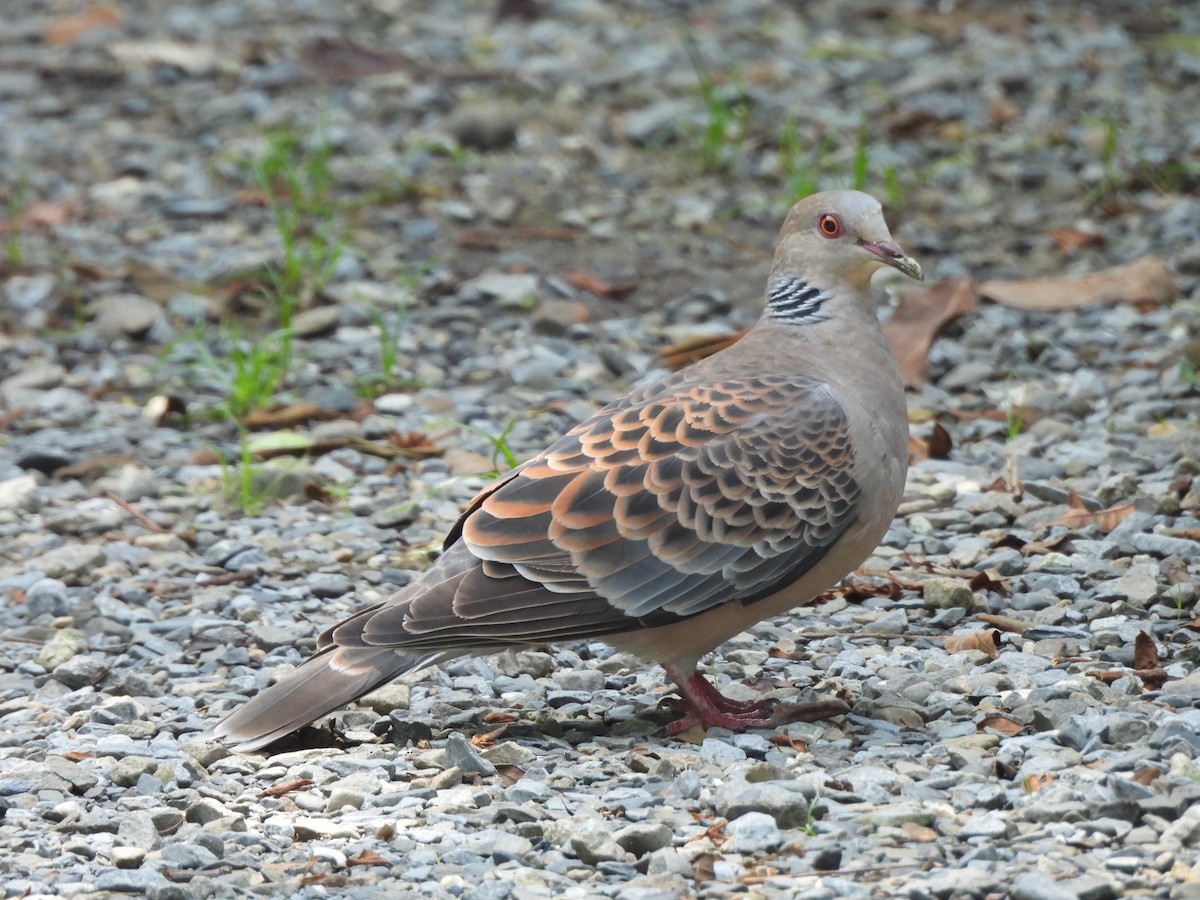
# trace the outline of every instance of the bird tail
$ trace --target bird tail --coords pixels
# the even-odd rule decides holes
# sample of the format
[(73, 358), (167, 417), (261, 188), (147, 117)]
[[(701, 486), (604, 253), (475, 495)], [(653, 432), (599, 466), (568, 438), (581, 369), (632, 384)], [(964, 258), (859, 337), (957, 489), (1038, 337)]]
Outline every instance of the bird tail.
[(455, 654), (400, 651), (393, 649), (342, 648), (332, 645), (320, 651), (278, 682), (270, 686), (220, 721), (212, 732), (241, 752), (256, 750), (398, 677)]

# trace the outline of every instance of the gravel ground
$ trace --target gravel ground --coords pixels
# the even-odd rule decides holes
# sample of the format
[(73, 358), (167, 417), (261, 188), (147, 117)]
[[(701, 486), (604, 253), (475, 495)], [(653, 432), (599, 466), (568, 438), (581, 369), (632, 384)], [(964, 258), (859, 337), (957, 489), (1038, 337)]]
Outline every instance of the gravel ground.
[[(258, 896), (1019, 898), (1200, 897), (1200, 387), (1200, 119), (1200, 7), (1194, 4), (825, 2), (700, 4), (585, 0), (352, 4), (224, 0), (186, 8), (156, 0), (98, 6), (6, 0), (0, 32), (0, 173), (9, 200), (0, 319), (0, 862), (4, 896), (189, 898)], [(672, 696), (662, 677), (599, 643), (523, 651), (426, 670), (307, 730), (273, 756), (231, 754), (204, 732), (281, 667), (304, 659), (321, 627), (407, 583), (505, 452), (520, 458), (660, 366), (663, 345), (753, 322), (776, 228), (796, 192), (853, 184), (857, 165), (930, 280), (1076, 276), (1151, 255), (1167, 260), (1179, 290), (1173, 300), (1031, 312), (986, 302), (948, 327), (929, 355), (929, 384), (909, 394), (914, 438), (952, 447), (913, 465), (905, 502), (883, 545), (845, 590), (733, 640), (706, 664), (729, 695), (845, 696), (853, 714), (769, 732), (661, 735)], [(271, 349), (282, 313), (269, 299), (282, 285), (297, 298), (288, 371), (272, 392), (293, 418), (246, 432), (279, 447), (282, 428), (315, 452), (240, 465), (244, 443), (229, 416), (239, 348)]]

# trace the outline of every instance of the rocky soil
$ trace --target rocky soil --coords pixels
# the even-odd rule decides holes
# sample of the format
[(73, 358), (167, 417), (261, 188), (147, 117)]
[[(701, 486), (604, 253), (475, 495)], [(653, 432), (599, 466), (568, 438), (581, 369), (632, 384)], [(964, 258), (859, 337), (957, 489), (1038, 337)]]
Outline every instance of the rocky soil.
[[(531, 0), (359, 3), (123, 0), (104, 6), (7, 0), (0, 15), (0, 178), (7, 201), (0, 293), (0, 881), (9, 897), (618, 897), (1200, 898), (1200, 249), (1200, 6), (1193, 4), (921, 2), (685, 3)], [(915, 459), (904, 504), (882, 546), (841, 591), (729, 642), (705, 667), (731, 696), (845, 696), (851, 715), (767, 732), (661, 735), (673, 694), (660, 673), (595, 642), (466, 660), (405, 679), (265, 754), (234, 754), (205, 736), (217, 718), (310, 651), (320, 628), (408, 583), (429, 561), (460, 508), (491, 476), (664, 365), (663, 351), (753, 322), (776, 230), (791, 200), (812, 190), (858, 185), (882, 198), (897, 239), (922, 262), (933, 288), (951, 278), (980, 304), (945, 327), (927, 355), (928, 380), (909, 394)], [(1147, 294), (1128, 281), (1051, 282), (1052, 304), (995, 303), (997, 281), (1090, 275), (1147, 257), (1164, 260), (1172, 287)], [(912, 287), (879, 277), (882, 315)]]

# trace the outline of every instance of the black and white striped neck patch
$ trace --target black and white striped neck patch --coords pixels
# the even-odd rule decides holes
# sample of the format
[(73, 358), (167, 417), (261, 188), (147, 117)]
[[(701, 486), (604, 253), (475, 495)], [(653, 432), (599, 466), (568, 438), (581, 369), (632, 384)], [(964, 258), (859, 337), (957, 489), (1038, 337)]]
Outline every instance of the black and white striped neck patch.
[(776, 274), (769, 279), (767, 287), (767, 308), (772, 317), (794, 324), (808, 324), (822, 321), (827, 318), (821, 312), (821, 306), (829, 298), (819, 289), (812, 286), (795, 276), (787, 274)]

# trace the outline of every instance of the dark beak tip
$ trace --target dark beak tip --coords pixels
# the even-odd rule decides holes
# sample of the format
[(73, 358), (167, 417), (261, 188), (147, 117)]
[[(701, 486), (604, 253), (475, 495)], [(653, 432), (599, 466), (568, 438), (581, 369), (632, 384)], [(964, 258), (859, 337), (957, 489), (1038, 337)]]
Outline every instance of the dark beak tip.
[(862, 242), (862, 246), (874, 254), (884, 263), (919, 281), (924, 281), (923, 271), (918, 263), (910, 257), (896, 244), (890, 241), (882, 241), (878, 242)]

